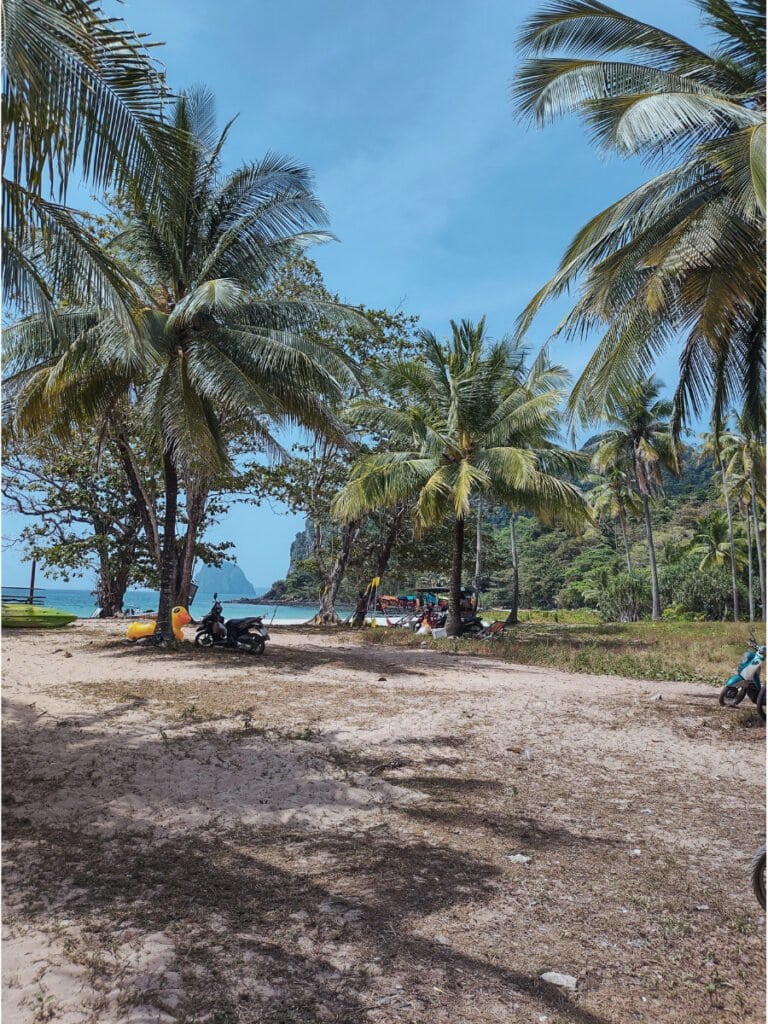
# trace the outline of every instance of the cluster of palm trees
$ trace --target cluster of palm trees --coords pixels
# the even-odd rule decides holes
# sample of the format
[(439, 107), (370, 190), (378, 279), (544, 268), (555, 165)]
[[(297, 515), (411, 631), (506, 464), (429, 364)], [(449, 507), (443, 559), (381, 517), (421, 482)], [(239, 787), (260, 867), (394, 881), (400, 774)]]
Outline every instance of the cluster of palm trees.
[(747, 569), (747, 587), (750, 622), (755, 620), (755, 591), (753, 575), (754, 554), (757, 562), (761, 618), (765, 617), (766, 587), (764, 557), (764, 524), (761, 509), (765, 501), (765, 445), (754, 435), (747, 420), (742, 417), (704, 436), (704, 452), (712, 458), (724, 512), (715, 514), (704, 524), (697, 541), (702, 557), (702, 569), (714, 565), (728, 565), (731, 572), (734, 620), (739, 618), (739, 600), (738, 577), (740, 570)]
[(375, 377), (377, 396), (353, 401), (347, 413), (367, 432), (378, 432), (387, 439), (383, 449), (360, 457), (352, 466), (349, 482), (336, 499), (335, 512), (342, 520), (351, 521), (369, 510), (411, 504), (418, 530), (427, 530), (449, 520), (453, 533), (447, 634), (458, 635), (461, 627), (460, 595), (466, 524), (473, 499), (487, 499), (536, 514), (542, 520), (577, 528), (589, 517), (586, 501), (574, 480), (583, 459), (557, 444), (567, 373), (541, 356), (527, 368), (523, 349), (507, 341), (489, 344), (483, 319), (476, 325), (467, 321), (451, 322), (451, 338), (443, 343), (430, 331), (419, 331), (420, 358), (392, 360), (382, 366)]
[[(612, 411), (607, 430), (591, 438), (584, 447), (590, 455), (593, 474), (587, 478), (589, 504), (595, 516), (617, 521), (621, 533), (628, 573), (634, 572), (627, 524), (636, 519), (642, 519), (648, 553), (653, 619), (661, 618), (662, 611), (651, 507), (663, 490), (663, 473), (677, 475), (681, 469), (681, 452), (672, 428), (673, 403), (660, 398), (661, 383), (652, 377), (638, 386)], [(746, 569), (750, 621), (755, 621), (755, 583), (752, 566), (757, 563), (761, 617), (765, 616), (764, 525), (765, 446), (741, 418), (732, 429), (727, 424), (702, 436), (701, 458), (711, 461), (722, 508), (698, 519), (690, 542), (678, 552), (698, 555), (700, 570), (727, 567), (731, 575), (731, 609), (735, 622), (740, 618), (739, 578)]]
[[(592, 454), (592, 468), (603, 476), (612, 500), (610, 507), (621, 523), (629, 572), (632, 568), (626, 529), (626, 518), (639, 504), (645, 529), (652, 594), (652, 619), (660, 619), (662, 613), (656, 554), (651, 517), (651, 502), (662, 490), (662, 470), (676, 473), (679, 468), (678, 448), (672, 436), (669, 420), (673, 404), (660, 398), (661, 383), (652, 378), (632, 387), (621, 402), (616, 402), (609, 417), (607, 430), (589, 440), (585, 446)], [(605, 504), (606, 489), (602, 487), (597, 496), (597, 508)]]
[[(219, 132), (212, 95), (203, 89), (172, 96), (148, 42), (104, 14), (97, 0), (3, 0), (4, 295), (20, 317), (6, 333), (7, 416), (13, 432), (65, 439), (74, 426), (90, 423), (119, 447), (160, 577), (159, 629), (170, 635), (171, 606), (188, 595), (197, 535), (209, 493), (244, 446), (280, 456), (277, 431), (298, 424), (361, 452), (333, 507), (346, 525), (373, 509), (409, 509), (422, 532), (448, 519), (453, 529), (449, 631), (457, 631), (465, 525), (472, 503), (491, 501), (578, 529), (592, 514), (576, 479), (586, 459), (558, 443), (566, 398), (571, 417), (606, 425), (587, 447), (601, 484), (592, 497), (619, 518), (631, 571), (627, 518), (641, 512), (646, 533), (655, 619), (661, 612), (650, 505), (661, 487), (661, 471), (677, 469), (676, 434), (709, 401), (715, 424), (725, 424), (729, 408), (741, 409), (742, 447), (719, 426), (713, 444), (722, 481), (736, 606), (737, 541), (734, 512), (745, 522), (747, 547), (757, 551), (763, 611), (765, 586), (759, 506), (764, 398), (765, 36), (760, 0), (698, 0), (722, 42), (709, 54), (593, 0), (555, 0), (526, 24), (521, 41), (529, 56), (515, 86), (520, 109), (542, 123), (574, 110), (581, 113), (601, 147), (674, 164), (596, 217), (573, 240), (557, 273), (521, 315), (517, 342), (489, 342), (484, 323), (452, 322), (448, 341), (420, 331), (418, 359), (391, 358), (365, 370), (345, 355), (344, 332), (361, 314), (324, 298), (276, 299), (275, 277), (310, 244), (327, 240), (326, 216), (307, 169), (273, 153), (224, 174), (221, 159), (231, 122)], [(606, 328), (575, 389), (543, 353), (529, 365), (519, 341), (542, 303), (578, 282), (582, 292), (562, 328), (569, 332)], [(121, 228), (103, 245), (65, 200), (72, 174), (113, 195)], [(682, 332), (680, 384), (671, 403), (663, 401), (650, 372), (659, 349)], [(159, 507), (149, 499), (132, 451), (129, 421), (155, 454), (163, 492)], [(177, 527), (182, 503), (187, 526), (184, 552), (178, 550)]]

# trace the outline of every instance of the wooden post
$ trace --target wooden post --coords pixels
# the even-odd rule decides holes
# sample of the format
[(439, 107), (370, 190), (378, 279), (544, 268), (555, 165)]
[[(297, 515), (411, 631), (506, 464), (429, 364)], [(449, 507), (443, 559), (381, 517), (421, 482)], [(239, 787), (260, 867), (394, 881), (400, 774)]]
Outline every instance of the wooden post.
[(31, 572), (28, 599), (26, 603), (33, 605), (34, 601), (35, 578), (36, 572), (36, 560), (32, 559)]

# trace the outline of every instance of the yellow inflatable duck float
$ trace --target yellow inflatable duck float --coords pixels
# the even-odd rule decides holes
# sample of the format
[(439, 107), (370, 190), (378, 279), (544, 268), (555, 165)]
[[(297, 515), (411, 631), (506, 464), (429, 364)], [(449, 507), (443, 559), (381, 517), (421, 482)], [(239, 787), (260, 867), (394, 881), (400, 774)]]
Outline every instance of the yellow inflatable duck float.
[[(172, 609), (172, 622), (173, 632), (175, 639), (180, 641), (184, 639), (182, 629), (184, 625), (188, 624), (193, 620), (185, 607), (177, 606)], [(126, 634), (127, 638), (131, 640), (137, 640), (141, 638), (153, 635), (156, 629), (156, 622), (152, 621), (141, 621), (131, 623)]]

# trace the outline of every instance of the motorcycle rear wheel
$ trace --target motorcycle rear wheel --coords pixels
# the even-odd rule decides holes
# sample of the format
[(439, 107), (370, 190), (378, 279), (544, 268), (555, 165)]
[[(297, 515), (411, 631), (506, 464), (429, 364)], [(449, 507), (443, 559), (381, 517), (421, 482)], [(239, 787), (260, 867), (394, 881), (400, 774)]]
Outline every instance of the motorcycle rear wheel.
[(720, 691), (719, 702), (720, 706), (733, 707), (738, 706), (743, 700), (747, 692), (746, 686), (738, 687), (725, 685)]
[(751, 884), (756, 897), (762, 908), (766, 910), (766, 895), (765, 880), (766, 858), (766, 847), (764, 844), (756, 853), (753, 858), (751, 866)]
[(214, 644), (214, 639), (210, 633), (201, 633), (196, 635), (195, 640), (195, 644), (202, 647), (212, 647)]

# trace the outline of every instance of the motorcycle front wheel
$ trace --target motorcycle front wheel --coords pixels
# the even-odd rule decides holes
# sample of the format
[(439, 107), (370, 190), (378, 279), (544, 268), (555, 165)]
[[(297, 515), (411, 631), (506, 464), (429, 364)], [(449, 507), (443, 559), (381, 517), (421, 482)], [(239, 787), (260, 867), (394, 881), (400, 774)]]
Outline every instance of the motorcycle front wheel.
[(214, 643), (214, 639), (212, 635), (208, 633), (198, 633), (195, 638), (195, 644), (202, 647), (211, 647)]
[(764, 844), (756, 853), (752, 860), (751, 871), (751, 884), (756, 897), (762, 908), (766, 910), (766, 895), (765, 880), (766, 858), (766, 847)]
[(726, 685), (720, 690), (719, 701), (720, 706), (733, 707), (738, 706), (744, 698), (747, 691), (747, 687), (738, 687)]
[(766, 689), (763, 684), (760, 689), (756, 702), (757, 710), (759, 715), (764, 723), (766, 719)]
[(256, 639), (251, 641), (249, 649), (249, 653), (261, 655), (265, 653), (265, 641), (262, 639)]

